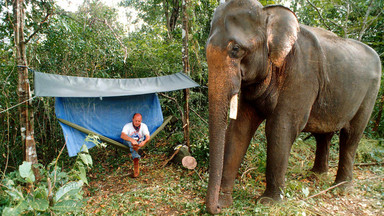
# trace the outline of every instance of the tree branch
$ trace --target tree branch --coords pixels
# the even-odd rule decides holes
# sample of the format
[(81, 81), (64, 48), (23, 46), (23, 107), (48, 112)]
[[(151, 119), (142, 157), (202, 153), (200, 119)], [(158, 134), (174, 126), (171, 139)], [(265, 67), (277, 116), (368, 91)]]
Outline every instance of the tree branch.
[(373, 2), (373, 0), (370, 0), (370, 2), (368, 8), (364, 17), (363, 24), (361, 28), (361, 30), (359, 34), (358, 41), (362, 41), (361, 40), (367, 28), (367, 22), (370, 12), (372, 8)]
[(179, 111), (182, 118), (183, 120), (184, 116), (183, 118), (184, 114), (183, 111), (180, 106), (176, 99), (167, 95), (163, 93), (158, 93), (161, 95), (175, 102), (176, 105), (178, 110)]
[(39, 32), (42, 28), (42, 26), (48, 19), (53, 13), (47, 12), (47, 14), (44, 19), (44, 20), (40, 22), (38, 27), (24, 42), (24, 44), (26, 44)]
[(342, 182), (341, 182), (331, 187), (329, 187), (329, 188), (318, 193), (309, 197), (305, 198), (304, 201), (315, 197), (322, 194), (326, 193), (326, 192), (342, 185), (343, 184), (347, 183), (349, 181), (344, 181)]
[(348, 23), (350, 12), (350, 3), (351, 2), (347, 1), (347, 14), (345, 20), (345, 25), (341, 26), (344, 28), (342, 28), (344, 32), (344, 38), (348, 38)]
[(373, 7), (373, 0), (371, 0), (365, 15), (363, 23), (361, 30), (359, 34), (358, 40), (361, 41), (363, 36), (364, 36), (365, 32), (368, 28), (374, 21), (378, 19), (383, 12), (383, 10), (380, 10), (376, 17), (368, 21), (369, 15)]
[(327, 27), (328, 30), (332, 30), (331, 29), (325, 22), (325, 20), (321, 14), (319, 10), (311, 1), (307, 0), (306, 0), (317, 12), (321, 19), (323, 24)]
[(128, 53), (127, 48), (122, 42), (118, 35), (116, 34), (114, 30), (111, 26), (106, 19), (102, 20), (100, 19), (96, 19), (96, 20), (101, 22), (105, 24), (111, 31), (113, 35), (114, 35), (116, 39), (124, 49), (125, 54), (124, 55), (124, 61), (125, 63)]
[(204, 123), (208, 124), (208, 122), (199, 115), (196, 111), (191, 108), (189, 109), (196, 114)]

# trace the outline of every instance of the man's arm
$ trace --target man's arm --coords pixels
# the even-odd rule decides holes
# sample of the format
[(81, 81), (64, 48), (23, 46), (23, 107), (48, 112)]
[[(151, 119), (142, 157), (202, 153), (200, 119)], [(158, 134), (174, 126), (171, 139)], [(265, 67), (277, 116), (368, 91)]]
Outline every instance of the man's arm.
[(144, 136), (147, 138), (139, 144), (139, 146), (140, 148), (144, 146), (145, 144), (146, 146), (146, 144), (150, 139), (150, 135), (149, 134)]
[(132, 143), (132, 145), (137, 145), (138, 144), (137, 141), (130, 137), (126, 134), (122, 132), (121, 134), (121, 138), (124, 140), (128, 141)]

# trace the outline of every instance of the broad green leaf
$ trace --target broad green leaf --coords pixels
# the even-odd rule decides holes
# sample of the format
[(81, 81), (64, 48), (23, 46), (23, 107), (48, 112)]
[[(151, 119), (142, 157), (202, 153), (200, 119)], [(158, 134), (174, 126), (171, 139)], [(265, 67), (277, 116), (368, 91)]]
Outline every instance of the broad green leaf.
[(82, 185), (83, 187), (83, 182), (81, 179), (80, 181), (74, 182), (70, 182), (64, 185), (58, 189), (54, 197), (55, 202), (57, 202), (61, 199), (65, 197), (67, 195), (72, 191), (81, 189)]
[(49, 205), (49, 201), (46, 199), (36, 199), (30, 202), (30, 206), (35, 210), (40, 211), (46, 211), (48, 209)]
[(6, 190), (6, 194), (7, 193), (11, 196), (14, 201), (16, 201), (23, 200), (24, 198), (22, 192), (15, 188), (11, 188), (8, 190)]
[(93, 164), (93, 162), (91, 156), (88, 154), (84, 154), (80, 153), (79, 155), (83, 163), (88, 166), (92, 166)]
[(37, 187), (33, 193), (33, 196), (34, 198), (47, 199), (48, 195), (48, 188), (45, 186), (40, 185), (38, 188)]
[[(88, 153), (89, 153), (89, 152), (87, 147), (84, 143), (81, 148), (81, 152)], [(80, 154), (81, 154), (81, 153), (80, 152)]]
[(5, 207), (3, 210), (2, 215), (5, 216), (16, 216), (20, 215), (22, 211), (19, 210), (21, 209), (15, 208)]
[(83, 202), (80, 202), (76, 200), (66, 200), (56, 203), (52, 208), (51, 206), (51, 210), (62, 212), (67, 212), (65, 213), (72, 212), (76, 212), (80, 211), (83, 204)]
[(22, 165), (19, 166), (19, 170), (20, 176), (24, 178), (27, 182), (32, 183), (35, 181), (35, 177), (32, 170), (32, 164), (33, 163), (24, 161)]
[(2, 213), (3, 216), (11, 216), (15, 215), (16, 216), (21, 215), (21, 213), (22, 213), (26, 210), (27, 210), (29, 206), (28, 205), (25, 201), (20, 202), (17, 206), (16, 206), (12, 208), (8, 207), (5, 207)]
[(6, 182), (6, 186), (9, 188), (15, 185), (14, 181), (10, 179)]
[(88, 183), (86, 175), (86, 170), (84, 166), (82, 165), (83, 166), (79, 166), (79, 170), (80, 172), (79, 176), (80, 180), (81, 180), (87, 184), (88, 186)]

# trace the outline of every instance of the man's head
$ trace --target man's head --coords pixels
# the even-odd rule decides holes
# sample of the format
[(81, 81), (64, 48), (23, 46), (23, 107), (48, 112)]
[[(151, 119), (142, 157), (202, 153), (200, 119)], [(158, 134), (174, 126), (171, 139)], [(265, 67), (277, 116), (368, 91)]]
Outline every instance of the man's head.
[(140, 113), (136, 113), (133, 115), (132, 122), (135, 127), (139, 127), (141, 125), (142, 119), (142, 115)]

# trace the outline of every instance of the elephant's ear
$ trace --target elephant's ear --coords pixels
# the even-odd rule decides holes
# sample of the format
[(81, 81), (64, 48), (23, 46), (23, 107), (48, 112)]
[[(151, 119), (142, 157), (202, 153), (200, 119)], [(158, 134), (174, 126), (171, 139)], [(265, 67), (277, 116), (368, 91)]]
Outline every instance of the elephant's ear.
[(298, 21), (296, 15), (289, 9), (283, 6), (277, 5), (272, 6), (268, 6), (264, 8), (267, 14), (267, 44), (269, 52), (269, 57), (273, 64), (278, 67), (282, 66), (285, 58), (291, 50), (293, 46), (297, 39), (297, 36), (300, 29)]

